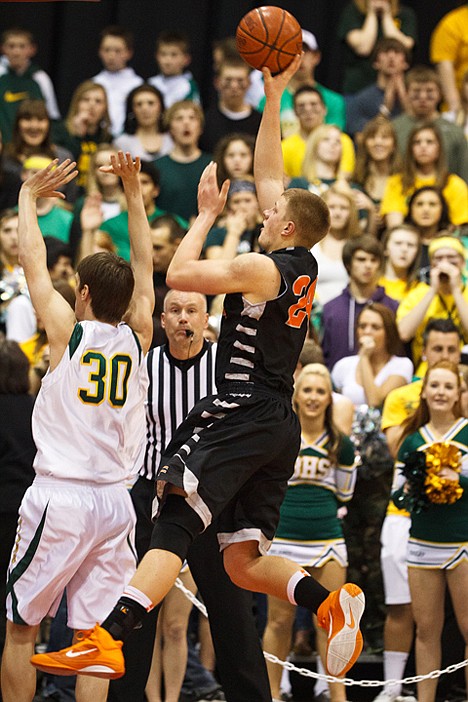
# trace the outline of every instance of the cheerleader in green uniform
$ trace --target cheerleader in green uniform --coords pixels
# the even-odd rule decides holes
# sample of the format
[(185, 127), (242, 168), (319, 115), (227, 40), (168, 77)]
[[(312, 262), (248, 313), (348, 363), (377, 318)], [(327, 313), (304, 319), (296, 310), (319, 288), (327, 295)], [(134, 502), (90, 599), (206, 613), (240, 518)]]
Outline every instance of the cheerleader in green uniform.
[[(349, 501), (352, 496), (356, 477), (354, 448), (349, 438), (339, 432), (333, 422), (332, 384), (328, 370), (321, 364), (316, 363), (305, 365), (296, 381), (293, 402), (301, 424), (302, 434), (301, 447), (281, 510), (280, 522), (269, 555), (286, 556), (293, 560), (309, 572), (326, 588), (335, 589), (344, 584), (347, 564), (347, 554), (340, 520), (337, 513), (341, 504)], [(289, 602), (268, 596), (268, 621), (264, 637), (264, 649), (284, 660), (290, 652), (295, 609)], [(279, 698), (282, 670), (279, 665), (267, 663), (273, 698)], [(346, 699), (345, 686), (333, 683), (330, 688), (332, 702), (341, 702)], [(317, 627), (317, 647), (323, 661), (326, 648), (326, 632)]]
[[(411, 511), (411, 523), (407, 559), (413, 613), (416, 624), (416, 673), (422, 675), (441, 668), (441, 637), (444, 620), (444, 601), (445, 587), (449, 589), (459, 628), (468, 650), (468, 505), (468, 419), (461, 417), (460, 400), (461, 381), (458, 366), (448, 361), (440, 361), (431, 367), (424, 378), (419, 406), (404, 425), (403, 441), (398, 454), (399, 482), (401, 486), (393, 495), (394, 503)], [(418, 702), (435, 702), (437, 679), (418, 683)], [(423, 471), (424, 480), (418, 480), (417, 460), (419, 452), (424, 452)], [(464, 671), (468, 681), (468, 667)]]

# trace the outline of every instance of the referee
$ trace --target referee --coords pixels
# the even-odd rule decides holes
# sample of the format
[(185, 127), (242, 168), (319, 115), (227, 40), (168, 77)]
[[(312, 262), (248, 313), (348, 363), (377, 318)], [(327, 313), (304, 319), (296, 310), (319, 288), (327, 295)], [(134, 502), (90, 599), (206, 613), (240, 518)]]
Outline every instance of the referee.
[[(151, 516), (156, 474), (164, 448), (168, 445), (175, 430), (199, 399), (215, 392), (215, 367), (216, 345), (204, 339), (203, 332), (208, 323), (205, 297), (200, 294), (171, 290), (166, 294), (161, 321), (169, 342), (151, 350), (147, 357), (149, 384), (146, 409), (147, 441), (144, 463), (131, 493), (137, 516), (136, 533), (136, 548), (140, 560), (149, 548), (153, 524)], [(212, 524), (192, 544), (187, 561), (208, 611), (216, 657), (217, 668), (226, 699), (231, 702), (272, 702), (265, 663), (253, 614), (251, 593), (236, 587), (225, 572), (216, 534), (216, 524)], [(155, 636), (158, 608), (154, 609), (124, 646), (126, 673), (122, 678), (111, 681), (108, 701), (115, 702), (146, 702), (144, 692), (150, 668)]]

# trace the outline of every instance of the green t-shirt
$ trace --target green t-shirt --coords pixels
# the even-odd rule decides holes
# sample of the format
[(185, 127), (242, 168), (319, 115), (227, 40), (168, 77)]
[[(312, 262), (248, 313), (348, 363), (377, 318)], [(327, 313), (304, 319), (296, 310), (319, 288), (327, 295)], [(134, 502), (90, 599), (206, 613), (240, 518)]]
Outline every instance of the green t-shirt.
[(188, 221), (192, 217), (197, 215), (197, 196), (199, 180), (203, 171), (212, 159), (210, 154), (202, 152), (200, 156), (192, 162), (184, 163), (177, 162), (169, 155), (160, 158), (153, 162), (160, 174), (160, 193), (158, 197), (158, 205), (168, 212), (174, 213)]
[[(110, 236), (117, 249), (117, 254), (129, 262), (130, 258), (130, 243), (128, 227), (128, 212), (124, 211), (118, 215), (107, 220), (100, 225), (100, 230), (107, 232)], [(156, 207), (155, 212), (148, 217), (148, 221), (151, 222), (158, 217), (167, 214), (173, 214)], [(173, 215), (178, 222), (184, 229), (188, 229), (188, 222), (184, 219), (176, 215)]]
[(70, 237), (70, 230), (73, 218), (73, 213), (59, 207), (53, 207), (51, 211), (44, 215), (38, 215), (38, 224), (43, 236), (51, 236), (56, 238), (63, 242), (68, 244)]
[(4, 145), (11, 141), (14, 122), (19, 105), (26, 99), (34, 99), (45, 100), (38, 83), (34, 80), (33, 75), (38, 68), (31, 64), (27, 70), (20, 76), (10, 69), (0, 77), (0, 128)]
[[(467, 462), (468, 446), (468, 419), (461, 418), (452, 426), (442, 439), (435, 439), (430, 430), (429, 425), (425, 425), (405, 439), (398, 453), (396, 468), (401, 467), (408, 452), (425, 450), (433, 443), (437, 441), (446, 441), (456, 446), (462, 454), (462, 466), (460, 478), (460, 485), (463, 489), (462, 497), (452, 504), (430, 504), (428, 509), (418, 514), (412, 512), (410, 535), (417, 539), (440, 543), (455, 543), (468, 541), (468, 466)], [(402, 488), (394, 493), (397, 497), (402, 492)]]

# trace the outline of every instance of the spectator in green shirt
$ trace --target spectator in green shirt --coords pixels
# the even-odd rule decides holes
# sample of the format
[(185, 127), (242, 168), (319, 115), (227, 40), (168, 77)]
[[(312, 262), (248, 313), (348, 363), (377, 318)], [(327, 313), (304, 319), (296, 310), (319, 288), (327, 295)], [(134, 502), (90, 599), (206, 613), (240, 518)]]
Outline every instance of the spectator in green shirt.
[[(139, 176), (141, 187), (143, 200), (148, 221), (151, 222), (159, 216), (167, 214), (167, 211), (159, 208), (155, 202), (158, 197), (160, 192), (160, 176), (158, 170), (152, 163), (148, 162), (142, 161)], [(130, 260), (130, 243), (128, 229), (128, 211), (122, 211), (121, 213), (103, 222), (98, 230), (108, 233), (117, 249), (117, 254), (127, 260)], [(174, 216), (178, 224), (185, 230), (188, 228), (188, 222), (176, 214)]]
[(164, 125), (168, 130), (174, 142), (174, 146), (170, 152), (156, 161), (156, 165), (160, 175), (160, 184), (159, 205), (165, 210), (173, 213), (186, 220), (197, 215), (197, 201), (198, 183), (204, 169), (210, 162), (212, 158), (211, 154), (202, 151), (199, 144), (204, 124), (204, 115), (201, 107), (196, 103), (186, 100), (177, 102), (166, 111), (164, 118)]

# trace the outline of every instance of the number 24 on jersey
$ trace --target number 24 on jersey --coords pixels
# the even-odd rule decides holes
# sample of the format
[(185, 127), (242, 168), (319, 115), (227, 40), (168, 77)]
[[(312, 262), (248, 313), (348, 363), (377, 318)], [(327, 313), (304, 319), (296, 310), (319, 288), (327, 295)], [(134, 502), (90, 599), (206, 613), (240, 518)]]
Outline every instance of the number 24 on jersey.
[(309, 275), (300, 275), (294, 282), (292, 286), (293, 293), (298, 297), (297, 302), (293, 304), (289, 307), (288, 314), (287, 325), (296, 328), (300, 328), (303, 322), (310, 318), (316, 285), (316, 278), (312, 281)]

